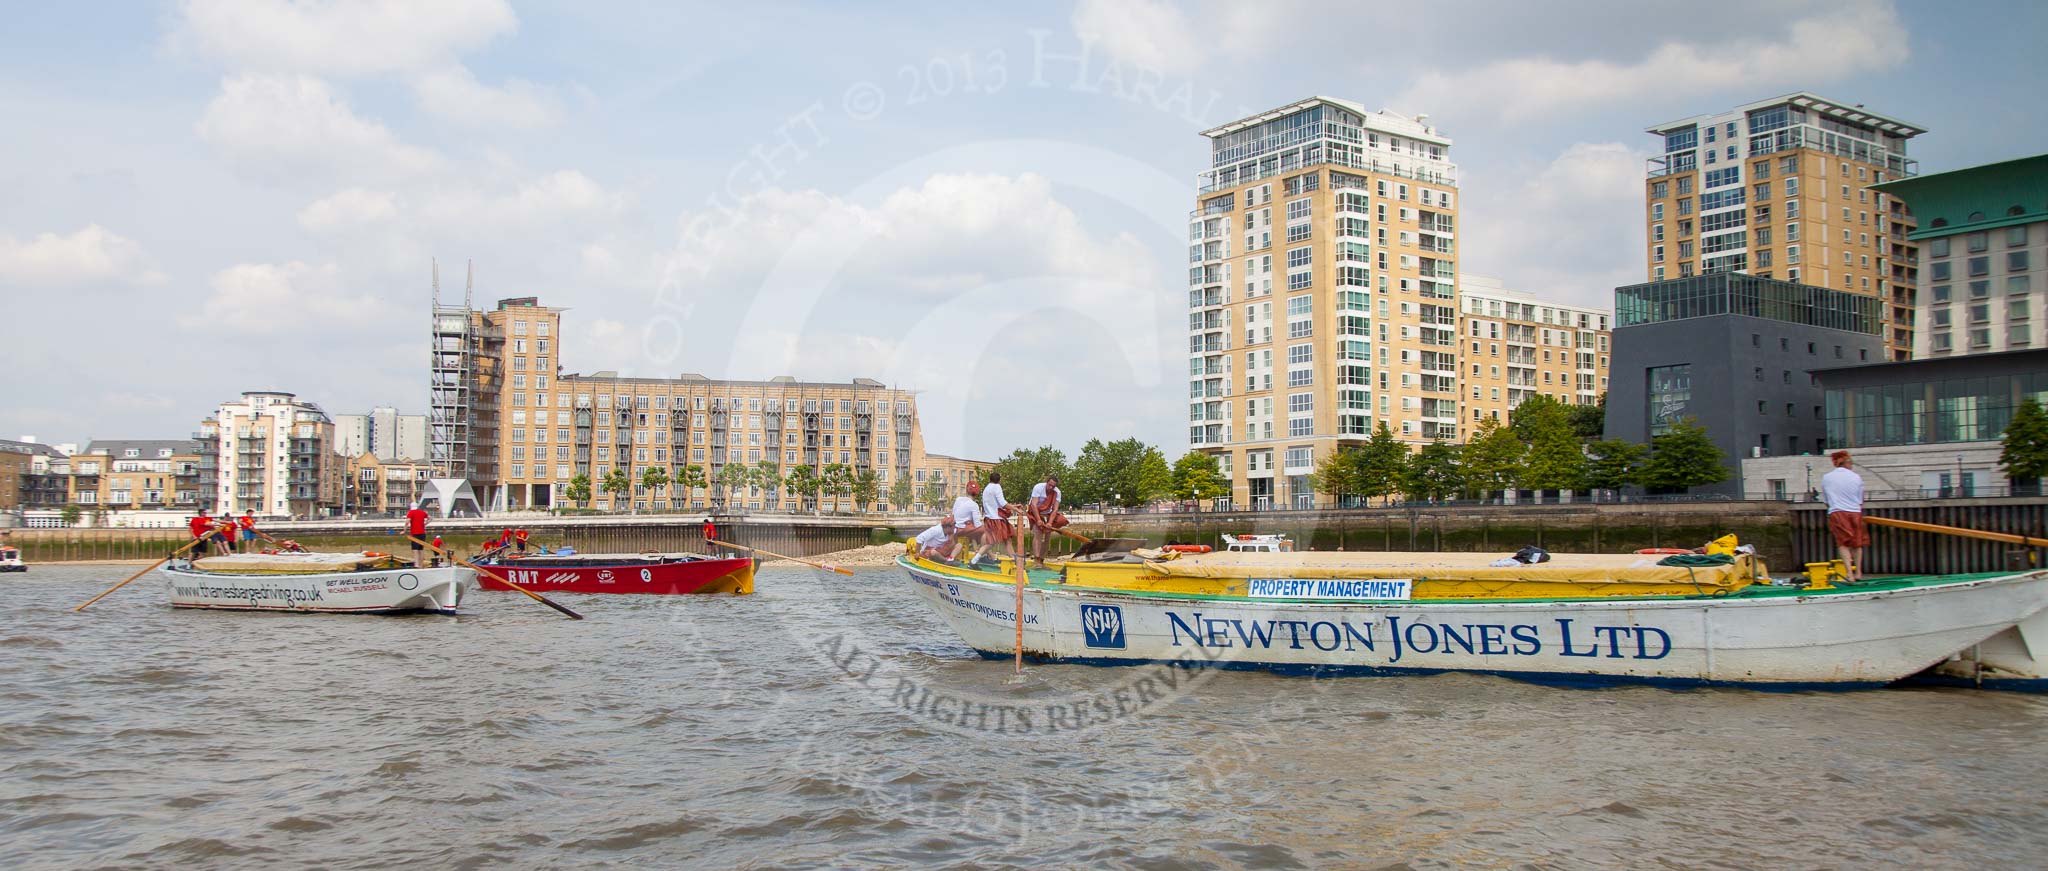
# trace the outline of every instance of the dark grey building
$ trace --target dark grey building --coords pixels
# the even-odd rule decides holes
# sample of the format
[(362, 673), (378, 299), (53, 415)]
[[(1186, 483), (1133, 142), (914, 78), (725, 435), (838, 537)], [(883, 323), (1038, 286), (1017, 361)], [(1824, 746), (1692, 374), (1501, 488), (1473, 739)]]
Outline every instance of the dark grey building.
[(1742, 488), (1739, 461), (1748, 457), (1820, 452), (1827, 444), (1827, 416), (1821, 387), (1813, 371), (1885, 360), (1879, 297), (1734, 273), (1718, 273), (1617, 288), (1605, 436), (1644, 444), (1682, 418), (1695, 418), (1725, 455), (1729, 476), (1723, 484), (1698, 488), (1698, 492), (1739, 496)]

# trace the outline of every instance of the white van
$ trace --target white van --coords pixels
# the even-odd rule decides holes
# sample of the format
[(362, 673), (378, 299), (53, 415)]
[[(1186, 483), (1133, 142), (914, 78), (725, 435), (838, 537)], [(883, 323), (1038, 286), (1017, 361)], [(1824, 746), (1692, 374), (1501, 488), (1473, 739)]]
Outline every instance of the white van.
[(1293, 542), (1284, 536), (1276, 534), (1254, 535), (1245, 534), (1233, 535), (1221, 535), (1223, 545), (1222, 550), (1229, 552), (1290, 552), (1294, 550)]

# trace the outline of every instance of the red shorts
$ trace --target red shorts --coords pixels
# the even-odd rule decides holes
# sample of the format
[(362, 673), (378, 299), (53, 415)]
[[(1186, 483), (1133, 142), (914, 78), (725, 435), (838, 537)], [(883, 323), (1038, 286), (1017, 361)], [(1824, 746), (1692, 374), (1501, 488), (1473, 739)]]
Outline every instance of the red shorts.
[(1838, 547), (1859, 548), (1868, 546), (1870, 541), (1864, 517), (1860, 512), (1837, 511), (1827, 514), (1827, 525), (1832, 538)]
[(1066, 527), (1069, 523), (1068, 519), (1062, 514), (1057, 511), (1050, 515), (1039, 515), (1031, 518), (1031, 525), (1034, 530), (1054, 530)]
[(992, 541), (1007, 540), (1015, 536), (1014, 529), (1009, 521), (999, 518), (985, 518), (983, 528), (985, 537)]

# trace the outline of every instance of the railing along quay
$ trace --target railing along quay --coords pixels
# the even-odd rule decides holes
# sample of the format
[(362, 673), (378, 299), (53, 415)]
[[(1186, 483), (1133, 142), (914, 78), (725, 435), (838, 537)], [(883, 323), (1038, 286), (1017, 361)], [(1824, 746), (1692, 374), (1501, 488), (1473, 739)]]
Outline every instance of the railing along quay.
[[(1864, 556), (1867, 574), (1946, 574), (2006, 571), (2047, 565), (2048, 553), (2011, 544), (1872, 525), (1870, 531), (1871, 543)], [(1949, 499), (1925, 502), (1898, 501), (1864, 505), (1866, 515), (1986, 531), (2048, 538), (2048, 499), (2034, 496), (1984, 499)], [(1806, 504), (1795, 507), (1791, 520), (1794, 556), (1801, 563), (1836, 559), (1836, 549), (1826, 527), (1826, 506)]]

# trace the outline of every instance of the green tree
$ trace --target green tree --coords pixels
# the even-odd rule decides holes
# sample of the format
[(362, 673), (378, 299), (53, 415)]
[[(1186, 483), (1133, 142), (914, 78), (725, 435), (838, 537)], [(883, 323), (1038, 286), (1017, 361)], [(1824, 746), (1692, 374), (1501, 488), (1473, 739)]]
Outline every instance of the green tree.
[(1397, 439), (1385, 421), (1381, 421), (1357, 457), (1356, 484), (1358, 494), (1370, 498), (1375, 496), (1390, 499), (1395, 493), (1403, 490), (1410, 458), (1410, 449)]
[[(672, 482), (667, 467), (655, 466), (649, 466), (643, 470), (640, 480), (641, 485), (656, 496), (657, 500), (662, 499), (666, 497), (660, 492)], [(660, 505), (658, 500), (656, 505)]]
[(1641, 483), (1654, 492), (1667, 493), (1722, 482), (1730, 474), (1723, 464), (1725, 454), (1709, 439), (1705, 429), (1692, 416), (1673, 423), (1669, 432), (1653, 438), (1647, 461), (1642, 465)]
[(783, 479), (778, 464), (771, 460), (762, 460), (755, 463), (750, 471), (750, 485), (764, 489), (770, 503), (779, 503)]
[(899, 469), (889, 489), (889, 501), (894, 508), (899, 511), (908, 511), (912, 509), (916, 496), (915, 489), (910, 477), (904, 470)]
[(694, 490), (709, 487), (709, 479), (703, 466), (695, 464), (689, 464), (678, 469), (674, 477), (674, 485), (682, 489), (686, 499), (694, 499)]
[(928, 510), (943, 512), (947, 509), (946, 496), (946, 485), (944, 481), (939, 479), (933, 479), (926, 482), (921, 495), (922, 499)]
[(2000, 464), (2010, 479), (2025, 486), (2037, 486), (2037, 482), (2048, 474), (2048, 415), (2036, 400), (2029, 398), (2020, 405), (2003, 433)]
[(1072, 485), (1061, 488), (1072, 491), (1071, 498), (1063, 493), (1063, 501), (1071, 500), (1073, 504), (1104, 502), (1126, 507), (1138, 506), (1169, 493), (1172, 486), (1172, 470), (1159, 450), (1134, 437), (1110, 442), (1092, 438), (1085, 444), (1074, 465)]
[(1509, 427), (1514, 433), (1516, 438), (1526, 445), (1533, 444), (1539, 431), (1550, 426), (1562, 426), (1569, 429), (1572, 415), (1569, 407), (1544, 394), (1534, 394), (1517, 405), (1509, 414)]
[(996, 463), (995, 470), (1001, 475), (1006, 498), (1021, 502), (1034, 484), (1042, 482), (1049, 476), (1058, 476), (1065, 485), (1074, 478), (1063, 453), (1049, 444), (1035, 449), (1016, 449)]
[[(1569, 408), (1545, 397), (1537, 396), (1545, 402), (1526, 401), (1513, 415), (1513, 425), (1519, 427), (1518, 435), (1525, 439), (1526, 451), (1518, 479), (1521, 488), (1540, 491), (1553, 490), (1574, 490), (1583, 488), (1586, 462), (1582, 443), (1573, 430)], [(1535, 414), (1523, 414), (1533, 405), (1538, 406)]]
[(1619, 439), (1608, 439), (1595, 442), (1589, 448), (1592, 456), (1587, 465), (1584, 485), (1595, 490), (1617, 490), (1639, 483), (1640, 466), (1647, 451), (1646, 446)]
[(849, 465), (833, 463), (825, 466), (820, 476), (820, 491), (822, 495), (832, 497), (836, 500), (850, 495), (853, 481), (853, 470)]
[(612, 510), (617, 510), (620, 502), (624, 500), (624, 496), (631, 491), (633, 484), (630, 474), (625, 468), (614, 468), (607, 472), (603, 477), (600, 488), (604, 491), (612, 495)]
[(66, 527), (75, 526), (83, 516), (83, 510), (77, 504), (66, 504), (60, 511), (60, 520)]
[(1412, 455), (1404, 470), (1402, 487), (1410, 498), (1437, 500), (1446, 499), (1464, 489), (1465, 481), (1458, 448), (1438, 440), (1426, 445)]
[(1603, 439), (1604, 435), (1607, 396), (1603, 392), (1593, 404), (1570, 406), (1572, 429), (1580, 439), (1591, 442)]
[(1181, 499), (1201, 499), (1227, 495), (1231, 488), (1231, 481), (1221, 473), (1217, 458), (1213, 455), (1197, 451), (1190, 451), (1175, 461), (1172, 467), (1172, 495)]
[(1344, 446), (1328, 454), (1318, 461), (1310, 477), (1310, 484), (1317, 492), (1337, 498), (1341, 504), (1344, 497), (1358, 495), (1358, 469), (1360, 450), (1352, 446)]
[(797, 501), (797, 510), (802, 510), (808, 504), (815, 508), (817, 493), (821, 484), (818, 474), (812, 466), (803, 465), (790, 469), (785, 478), (785, 485)]
[(588, 474), (579, 473), (570, 480), (565, 489), (564, 496), (579, 507), (583, 507), (592, 498), (592, 483)]
[(752, 478), (751, 467), (743, 463), (727, 463), (720, 468), (714, 477), (719, 490), (714, 493), (714, 502), (720, 502), (724, 500), (737, 500), (744, 497), (744, 488), (748, 486)]
[(1497, 419), (1489, 417), (1482, 420), (1471, 439), (1463, 446), (1461, 459), (1466, 487), (1482, 498), (1488, 498), (1491, 493), (1512, 487), (1517, 478), (1523, 453), (1523, 445), (1511, 428), (1501, 426)]
[(863, 512), (867, 511), (876, 498), (879, 488), (879, 481), (875, 473), (871, 470), (864, 469), (857, 472), (854, 476), (851, 483), (851, 493), (854, 502)]

